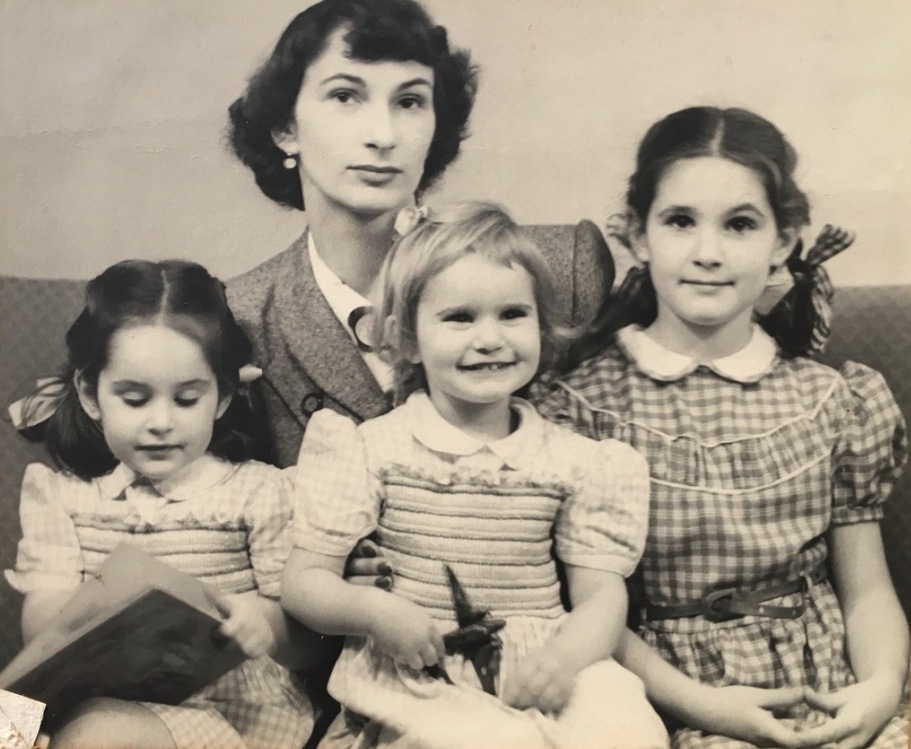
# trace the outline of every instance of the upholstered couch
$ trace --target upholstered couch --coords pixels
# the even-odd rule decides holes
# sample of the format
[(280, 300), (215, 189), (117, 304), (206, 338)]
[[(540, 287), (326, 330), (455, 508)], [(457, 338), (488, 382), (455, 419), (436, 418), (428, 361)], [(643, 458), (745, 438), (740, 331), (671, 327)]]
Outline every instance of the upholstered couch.
[[(56, 371), (63, 357), (62, 335), (81, 307), (84, 282), (0, 277), (0, 400), (5, 403), (25, 393), (36, 378)], [(836, 365), (848, 358), (859, 360), (883, 372), (907, 418), (911, 416), (911, 381), (908, 376), (911, 365), (911, 285), (841, 289), (836, 296), (834, 334), (823, 360)], [(0, 569), (12, 566), (20, 533), (18, 514), (19, 487), (25, 466), (30, 462), (45, 460), (41, 447), (22, 440), (6, 419), (0, 426)], [(899, 482), (888, 505), (883, 529), (890, 566), (906, 614), (911, 616), (911, 471)], [(21, 645), (19, 621), (21, 599), (0, 577), (0, 668), (7, 663)], [(571, 236), (571, 227), (541, 227), (538, 234), (548, 239), (548, 253), (561, 255), (559, 245)], [(564, 267), (564, 263), (556, 261), (559, 279), (565, 289), (569, 275), (586, 269)], [(564, 299), (566, 310), (575, 309), (588, 300)]]

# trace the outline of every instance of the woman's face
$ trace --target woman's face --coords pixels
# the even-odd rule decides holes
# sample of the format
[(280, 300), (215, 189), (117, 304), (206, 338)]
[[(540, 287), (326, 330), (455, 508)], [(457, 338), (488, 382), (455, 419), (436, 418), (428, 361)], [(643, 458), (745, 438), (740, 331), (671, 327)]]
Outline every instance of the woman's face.
[(333, 208), (369, 216), (397, 210), (411, 202), (423, 174), (425, 161), (435, 130), (435, 114), (433, 102), (434, 74), (432, 68), (413, 61), (404, 62), (385, 60), (367, 62), (349, 58), (343, 30), (338, 30), (329, 37), (325, 50), (306, 70), (294, 111), (294, 120), (285, 133), (276, 134), (276, 142), (286, 153), (298, 153), (305, 206), (308, 211)]
[(785, 238), (779, 230), (763, 184), (756, 173), (741, 164), (719, 157), (699, 157), (680, 160), (669, 167), (661, 177), (644, 229), (637, 241), (637, 254), (649, 263), (649, 271), (658, 296), (658, 321), (660, 326), (696, 330), (736, 330), (740, 335), (748, 335), (754, 306), (766, 286), (772, 265), (784, 262), (792, 243), (791, 231)]

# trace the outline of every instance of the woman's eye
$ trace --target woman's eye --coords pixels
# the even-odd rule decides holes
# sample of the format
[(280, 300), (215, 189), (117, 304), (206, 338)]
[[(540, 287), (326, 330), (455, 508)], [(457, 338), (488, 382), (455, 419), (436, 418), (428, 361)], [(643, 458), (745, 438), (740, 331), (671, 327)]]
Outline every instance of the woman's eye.
[(728, 222), (728, 226), (734, 231), (738, 233), (742, 233), (756, 228), (756, 222), (752, 219), (748, 217), (734, 217)]
[(399, 99), (398, 105), (404, 109), (419, 109), (425, 107), (426, 101), (424, 97), (417, 95), (409, 95)]
[(175, 402), (179, 407), (188, 408), (194, 406), (198, 402), (199, 398), (194, 396), (195, 397), (179, 397), (175, 398)]
[(444, 322), (449, 322), (461, 324), (467, 324), (472, 322), (473, 318), (471, 314), (467, 312), (454, 312), (446, 315), (443, 319)]
[(138, 408), (144, 406), (148, 401), (148, 399), (144, 397), (130, 396), (124, 396), (122, 399), (125, 404), (129, 407), (134, 408)]

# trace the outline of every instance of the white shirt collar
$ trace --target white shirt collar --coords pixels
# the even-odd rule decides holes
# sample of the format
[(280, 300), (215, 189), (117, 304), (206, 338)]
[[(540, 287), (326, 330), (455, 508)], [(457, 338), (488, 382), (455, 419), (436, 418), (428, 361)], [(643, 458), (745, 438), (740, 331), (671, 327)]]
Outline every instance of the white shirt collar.
[[(353, 343), (357, 344), (353, 331), (348, 323), (351, 313), (359, 307), (373, 307), (372, 303), (341, 280), (328, 266), (317, 251), (312, 232), (308, 232), (308, 253), (315, 281), (329, 306), (348, 334)], [(361, 353), (363, 358), (383, 391), (387, 392), (392, 389), (394, 376), (393, 367), (374, 352)]]
[(701, 366), (709, 369), (723, 378), (744, 384), (757, 382), (772, 370), (778, 355), (778, 347), (774, 340), (758, 326), (754, 324), (749, 342), (737, 352), (711, 361), (702, 361), (671, 351), (653, 339), (638, 325), (630, 325), (617, 333), (618, 342), (627, 355), (642, 372), (653, 379), (661, 381), (675, 381), (683, 378)]
[(405, 406), (409, 412), (414, 437), (427, 448), (436, 452), (459, 456), (469, 456), (486, 449), (493, 453), (509, 467), (515, 469), (527, 468), (532, 457), (541, 455), (536, 443), (542, 438), (542, 418), (531, 404), (520, 398), (511, 398), (511, 408), (518, 414), (519, 424), (516, 430), (504, 438), (487, 442), (467, 434), (441, 416), (424, 390), (413, 393), (407, 400)]
[[(233, 464), (207, 454), (200, 457), (184, 470), (174, 477), (160, 481), (148, 481), (149, 486), (162, 497), (172, 501), (183, 501), (206, 493), (214, 487), (224, 482), (237, 471), (237, 467)], [(116, 466), (112, 472), (97, 479), (97, 485), (103, 497), (111, 500), (123, 498), (125, 491), (142, 478), (135, 471), (122, 462)]]
[(355, 290), (343, 282), (327, 265), (317, 252), (312, 232), (308, 232), (308, 252), (315, 280), (323, 295), (336, 316), (342, 323), (352, 340), (356, 343), (353, 332), (348, 325), (348, 320), (352, 311), (359, 307), (366, 306), (371, 307), (372, 303)]

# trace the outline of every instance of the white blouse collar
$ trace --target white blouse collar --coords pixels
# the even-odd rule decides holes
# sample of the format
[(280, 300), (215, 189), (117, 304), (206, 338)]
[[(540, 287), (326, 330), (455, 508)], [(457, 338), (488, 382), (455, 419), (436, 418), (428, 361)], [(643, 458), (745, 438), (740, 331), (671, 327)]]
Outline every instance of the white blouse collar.
[(419, 391), (410, 395), (406, 403), (411, 420), (414, 437), (430, 450), (455, 456), (469, 456), (487, 448), (509, 467), (515, 469), (528, 468), (528, 457), (539, 454), (534, 443), (541, 438), (542, 418), (531, 404), (520, 398), (511, 398), (511, 408), (518, 414), (519, 424), (516, 430), (504, 438), (487, 442), (467, 434), (441, 416), (425, 391)]
[(316, 283), (331, 308), (353, 341), (356, 342), (347, 322), (352, 311), (359, 307), (368, 307), (372, 306), (371, 302), (341, 280), (328, 266), (317, 251), (312, 232), (308, 232), (308, 253)]
[[(181, 501), (201, 495), (227, 480), (236, 470), (236, 465), (207, 454), (200, 457), (184, 470), (174, 477), (160, 481), (148, 481), (147, 484), (162, 497), (172, 501)], [(136, 472), (121, 461), (112, 472), (97, 479), (97, 485), (104, 499), (122, 499), (127, 489), (143, 479)]]
[(702, 361), (671, 351), (653, 339), (638, 325), (631, 325), (617, 332), (618, 342), (626, 354), (643, 373), (655, 380), (671, 382), (681, 379), (702, 366), (712, 371), (723, 378), (744, 384), (757, 382), (772, 370), (778, 355), (778, 347), (774, 340), (758, 326), (754, 325), (749, 343), (737, 352), (711, 361)]

